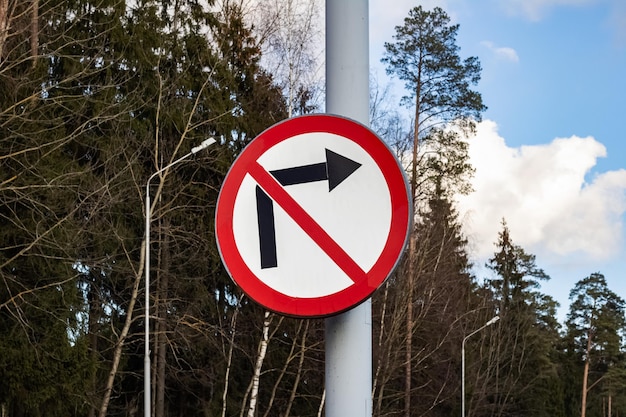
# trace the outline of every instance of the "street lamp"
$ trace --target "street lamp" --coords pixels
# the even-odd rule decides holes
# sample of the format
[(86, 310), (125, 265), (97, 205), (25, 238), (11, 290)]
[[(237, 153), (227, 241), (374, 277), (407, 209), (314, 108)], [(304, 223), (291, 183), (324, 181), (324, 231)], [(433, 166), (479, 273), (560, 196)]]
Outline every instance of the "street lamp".
[(150, 230), (151, 218), (150, 195), (150, 181), (156, 176), (166, 170), (200, 151), (205, 149), (217, 141), (213, 138), (208, 138), (199, 145), (192, 148), (190, 152), (153, 173), (149, 178), (146, 184), (145, 211), (145, 306), (145, 331), (144, 340), (145, 344), (144, 349), (144, 417), (151, 417), (151, 371), (149, 341), (149, 300), (150, 270)]
[(475, 334), (489, 326), (497, 322), (500, 318), (499, 316), (495, 316), (487, 322), (481, 327), (476, 330), (465, 336), (462, 342), (462, 413), (461, 417), (465, 417), (465, 344), (468, 339)]

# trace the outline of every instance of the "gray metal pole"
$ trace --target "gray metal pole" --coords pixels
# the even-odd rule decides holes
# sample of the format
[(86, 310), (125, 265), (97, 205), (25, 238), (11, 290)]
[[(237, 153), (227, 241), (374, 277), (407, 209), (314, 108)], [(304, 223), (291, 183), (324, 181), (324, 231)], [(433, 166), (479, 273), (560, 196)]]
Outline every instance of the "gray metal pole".
[(148, 179), (146, 183), (145, 198), (145, 242), (144, 265), (145, 283), (144, 298), (145, 308), (144, 333), (144, 417), (151, 417), (151, 372), (150, 345), (149, 333), (150, 327), (149, 312), (150, 292), (150, 233), (151, 217), (150, 182), (154, 177), (198, 152), (217, 142), (214, 138), (208, 138), (199, 145), (192, 148), (190, 152), (185, 155), (153, 173)]
[(465, 336), (462, 342), (462, 365), (461, 363), (462, 369), (462, 402), (461, 417), (465, 417), (465, 383), (465, 344), (468, 339), (472, 336), (489, 326), (497, 322), (500, 318), (499, 316), (495, 316), (478, 329)]
[[(363, 124), (369, 125), (369, 36), (368, 0), (326, 0), (326, 112), (350, 118)], [(371, 301), (367, 300), (360, 305), (345, 313), (326, 319), (326, 339), (325, 384), (326, 394), (325, 417), (368, 417), (372, 415), (371, 391), (372, 387), (372, 352)]]
[(151, 210), (149, 186), (150, 182), (154, 174), (148, 178), (146, 185), (145, 204), (145, 252), (144, 259), (145, 263), (144, 270), (145, 278), (144, 301), (145, 305), (144, 332), (144, 417), (151, 417), (151, 371), (150, 348), (149, 332), (150, 326), (149, 320), (150, 284), (150, 236)]

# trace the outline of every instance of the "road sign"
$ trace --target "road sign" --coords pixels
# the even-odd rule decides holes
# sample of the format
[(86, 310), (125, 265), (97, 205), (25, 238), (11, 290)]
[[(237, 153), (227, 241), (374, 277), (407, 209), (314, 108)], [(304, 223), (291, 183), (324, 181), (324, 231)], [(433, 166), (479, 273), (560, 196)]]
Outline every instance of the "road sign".
[(411, 204), (404, 170), (384, 142), (365, 126), (345, 118), (327, 115), (307, 115), (286, 120), (271, 127), (262, 133), (246, 147), (232, 165), (222, 185), (216, 208), (216, 239), (223, 262), (231, 277), (247, 295), (270, 310), (287, 315), (306, 317), (328, 316), (347, 310), (368, 298), (393, 271), (407, 243), (411, 222)]

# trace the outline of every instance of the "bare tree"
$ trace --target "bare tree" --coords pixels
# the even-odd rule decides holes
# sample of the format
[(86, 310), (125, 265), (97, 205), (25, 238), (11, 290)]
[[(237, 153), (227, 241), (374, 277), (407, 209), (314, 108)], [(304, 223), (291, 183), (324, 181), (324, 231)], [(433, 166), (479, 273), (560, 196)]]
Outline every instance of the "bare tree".
[(308, 0), (304, 2), (293, 0), (272, 0), (259, 3), (251, 14), (255, 20), (258, 37), (263, 53), (262, 65), (273, 75), (275, 81), (282, 87), (288, 107), (288, 116), (307, 113), (319, 105), (320, 84), (323, 58), (322, 49), (323, 40), (320, 28), (321, 21), (319, 0)]

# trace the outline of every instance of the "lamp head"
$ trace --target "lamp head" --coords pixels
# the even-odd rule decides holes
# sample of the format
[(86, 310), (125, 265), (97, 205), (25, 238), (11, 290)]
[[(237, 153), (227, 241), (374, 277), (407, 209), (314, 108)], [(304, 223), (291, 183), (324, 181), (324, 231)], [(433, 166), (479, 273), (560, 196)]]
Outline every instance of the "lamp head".
[(487, 326), (491, 325), (497, 322), (500, 318), (499, 316), (496, 316), (494, 317), (487, 322), (486, 325)]
[(215, 143), (217, 142), (216, 141), (213, 137), (206, 139), (199, 145), (191, 149), (191, 153), (194, 154), (206, 148)]

